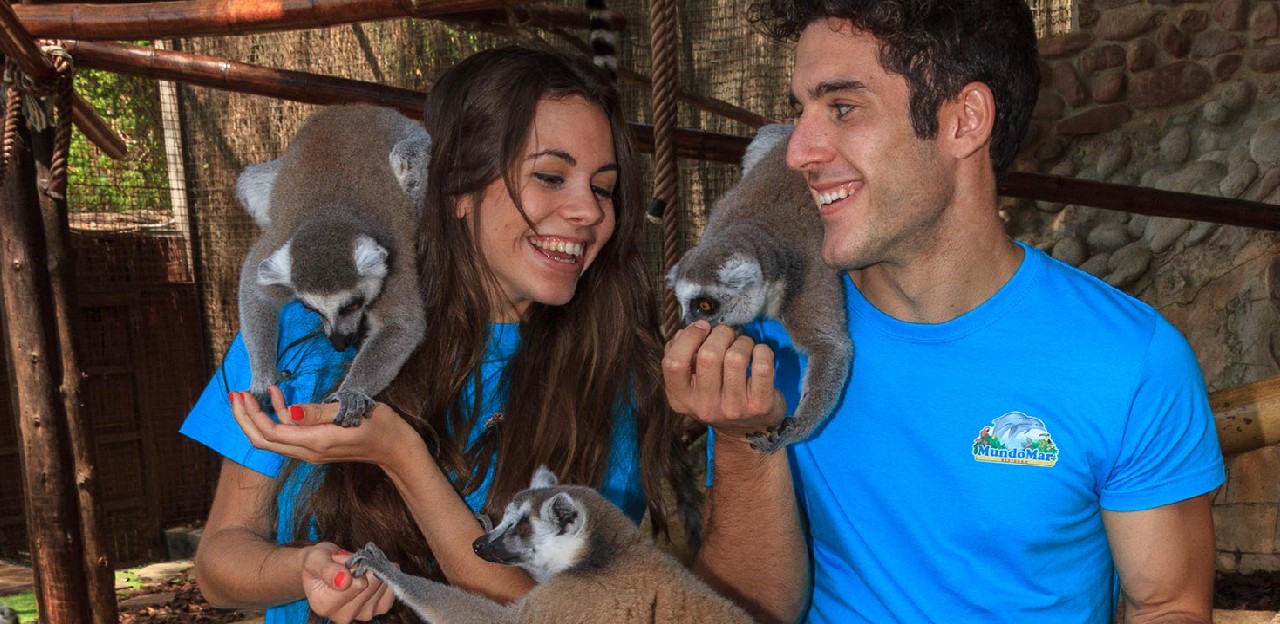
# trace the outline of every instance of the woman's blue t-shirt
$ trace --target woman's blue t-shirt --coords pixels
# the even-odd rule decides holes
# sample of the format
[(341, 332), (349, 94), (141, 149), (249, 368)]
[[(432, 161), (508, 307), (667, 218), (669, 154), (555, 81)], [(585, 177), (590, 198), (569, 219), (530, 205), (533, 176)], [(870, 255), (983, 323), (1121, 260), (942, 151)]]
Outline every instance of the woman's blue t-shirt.
[[(275, 479), (289, 459), (277, 454), (254, 448), (232, 416), (227, 392), (248, 390), (251, 374), (242, 336), (236, 336), (217, 373), (202, 393), (181, 428), (181, 433), (207, 446), (228, 459)], [(281, 309), (277, 364), (286, 378), (279, 383), (287, 404), (318, 402), (337, 385), (356, 350), (334, 351), (322, 331), (320, 318), (295, 301)], [(629, 406), (619, 409), (611, 446), (609, 468), (601, 492), (620, 508), (634, 521), (639, 522), (647, 506), (639, 477), (636, 425)], [(481, 365), (482, 390), (481, 417), (474, 424), (470, 439), (475, 440), (492, 417), (502, 411), (506, 393), (500, 386), (502, 372), (519, 345), (518, 324), (490, 324), (490, 338)], [(277, 543), (292, 542), (292, 510), (304, 480), (315, 467), (301, 462), (278, 497)], [(305, 623), (309, 611), (305, 599), (268, 609), (265, 624)], [(481, 486), (465, 498), (468, 505), (475, 512), (483, 505), (493, 473), (488, 474)]]

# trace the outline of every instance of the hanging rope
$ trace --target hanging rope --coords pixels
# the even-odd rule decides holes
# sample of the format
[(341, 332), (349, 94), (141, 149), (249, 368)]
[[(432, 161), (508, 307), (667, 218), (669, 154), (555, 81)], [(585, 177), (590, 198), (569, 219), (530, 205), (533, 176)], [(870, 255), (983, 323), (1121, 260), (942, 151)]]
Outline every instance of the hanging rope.
[[(652, 105), (654, 124), (654, 194), (648, 214), (649, 219), (663, 224), (663, 245), (664, 275), (678, 261), (680, 253), (678, 194), (678, 171), (673, 136), (676, 124), (677, 104), (676, 97), (679, 38), (677, 8), (677, 0), (652, 0), (650, 7), (652, 78)], [(664, 330), (669, 339), (680, 327), (679, 307), (672, 294), (668, 290), (663, 297)]]
[(48, 182), (39, 190), (56, 200), (64, 200), (67, 184), (67, 168), (72, 132), (72, 105), (74, 68), (70, 54), (57, 41), (41, 46), (41, 51), (49, 58), (56, 75), (51, 81), (37, 82), (21, 71), (12, 60), (6, 58), (4, 73), (5, 99), (5, 116), (3, 136), (3, 161), (0, 165), (0, 173), (8, 168), (18, 136), (18, 118), (25, 117), (28, 125), (35, 133), (45, 130), (51, 126), (55, 126)]

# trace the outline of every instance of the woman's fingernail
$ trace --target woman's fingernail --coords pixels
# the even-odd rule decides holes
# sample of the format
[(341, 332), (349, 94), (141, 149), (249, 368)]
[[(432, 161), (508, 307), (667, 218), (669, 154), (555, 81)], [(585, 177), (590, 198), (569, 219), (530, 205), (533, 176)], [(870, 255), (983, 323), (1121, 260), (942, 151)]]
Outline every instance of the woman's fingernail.
[(234, 402), (235, 400), (236, 393), (234, 392), (229, 391), (228, 394), (228, 401), (230, 402)]
[(341, 589), (342, 585), (346, 578), (346, 571), (339, 571), (334, 578), (334, 587)]
[(295, 405), (289, 407), (290, 418), (295, 422), (301, 421), (305, 416), (304, 410), (299, 405)]
[(344, 549), (340, 549), (336, 551), (336, 554), (341, 555), (346, 555), (350, 553)]

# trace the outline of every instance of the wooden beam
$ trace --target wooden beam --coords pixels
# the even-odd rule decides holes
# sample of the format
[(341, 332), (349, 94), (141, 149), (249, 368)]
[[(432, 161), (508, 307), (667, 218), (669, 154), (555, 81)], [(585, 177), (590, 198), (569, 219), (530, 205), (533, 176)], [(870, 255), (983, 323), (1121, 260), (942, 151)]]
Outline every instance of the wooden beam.
[[(413, 118), (420, 118), (425, 104), (425, 93), (367, 82), (265, 67), (210, 57), (154, 48), (102, 42), (63, 41), (80, 66), (290, 100), (325, 105), (356, 102), (366, 102), (399, 109)], [(1003, 196), (1086, 205), (1154, 216), (1175, 217), (1280, 231), (1280, 207), (1256, 202), (1059, 177), (1046, 174), (1011, 172), (1000, 182), (999, 191)], [(739, 164), (751, 138), (685, 129), (676, 130), (677, 153), (680, 157)], [(638, 150), (653, 153), (652, 128), (648, 125), (632, 123)]]
[[(14, 13), (15, 7), (6, 2), (0, 2), (0, 49), (6, 57), (13, 59), (23, 73), (37, 81), (49, 81), (57, 74), (52, 65), (39, 50)], [(72, 103), (73, 123), (80, 128), (86, 137), (112, 158), (121, 159), (127, 155), (125, 143), (82, 97), (75, 96)]]
[(1080, 205), (1130, 212), (1151, 216), (1180, 218), (1271, 230), (1280, 230), (1280, 206), (1237, 199), (1160, 190), (1151, 188), (1060, 177), (1046, 174), (1011, 172), (999, 184), (999, 193), (1004, 196)]
[[(518, 0), (184, 0), (169, 2), (150, 2), (114, 4), (65, 3), (15, 6), (23, 25), (36, 37), (88, 40), (147, 39), (217, 35), (236, 35), (324, 27), (343, 24), (408, 17), (440, 19), (451, 21), (505, 23), (510, 21), (543, 23), (573, 28), (588, 28), (591, 13), (585, 9), (525, 3)], [(622, 30), (626, 23), (625, 15), (616, 11), (605, 11), (602, 16), (612, 30)]]
[(1280, 375), (1240, 386), (1211, 393), (1209, 398), (1211, 408), (1215, 416), (1220, 445), (1225, 458), (1237, 454), (1280, 443)]
[[(426, 93), (372, 83), (294, 71), (268, 68), (213, 57), (125, 44), (68, 40), (63, 43), (77, 60), (79, 66), (258, 95), (322, 105), (364, 102), (395, 108), (416, 120), (424, 114)], [(738, 162), (750, 139), (742, 137), (677, 128), (675, 139), (678, 155), (685, 158), (714, 160), (726, 153), (738, 153), (731, 162)], [(653, 143), (652, 126), (632, 122), (631, 126), (639, 150), (651, 154)]]
[(207, 56), (149, 47), (110, 43), (67, 40), (64, 44), (79, 66), (162, 80), (167, 80), (237, 92), (323, 105), (363, 102), (395, 108), (416, 119), (421, 119), (425, 106), (425, 93), (361, 81), (287, 70), (274, 69)]

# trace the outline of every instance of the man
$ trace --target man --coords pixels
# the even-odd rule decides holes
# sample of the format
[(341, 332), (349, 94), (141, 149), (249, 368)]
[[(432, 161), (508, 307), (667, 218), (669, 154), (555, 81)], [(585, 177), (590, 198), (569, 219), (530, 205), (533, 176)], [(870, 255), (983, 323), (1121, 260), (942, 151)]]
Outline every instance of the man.
[(809, 440), (767, 457), (752, 451), (743, 434), (777, 424), (797, 399), (801, 365), (779, 325), (757, 322), (741, 337), (730, 328), (691, 324), (669, 342), (663, 368), (672, 407), (713, 427), (715, 443), (703, 546), (695, 564), (705, 577), (767, 620), (827, 622), (1108, 622), (1122, 597), (1128, 622), (1210, 622), (1214, 556), (1209, 494), (1225, 477), (1200, 370), (1184, 338), (1152, 308), (1007, 237), (996, 209), (996, 179), (1011, 164), (1024, 133), (1039, 85), (1033, 21), (1024, 0), (775, 1), (755, 8), (776, 37), (798, 38), (791, 89), (797, 124), (788, 147), (788, 163), (806, 176), (824, 223), (823, 259), (848, 273), (845, 285), (856, 357), (842, 403), (827, 424)]

